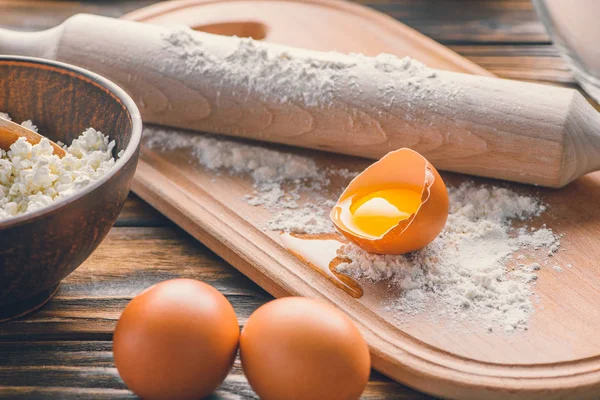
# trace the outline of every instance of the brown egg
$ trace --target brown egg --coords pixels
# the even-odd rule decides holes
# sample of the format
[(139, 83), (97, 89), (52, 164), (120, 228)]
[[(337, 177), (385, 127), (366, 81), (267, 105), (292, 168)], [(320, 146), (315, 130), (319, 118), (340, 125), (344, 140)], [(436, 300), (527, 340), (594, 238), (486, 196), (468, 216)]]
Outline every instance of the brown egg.
[(444, 227), (448, 216), (449, 204), (447, 189), (436, 169), (420, 154), (412, 150), (404, 148), (389, 153), (366, 169), (353, 180), (341, 195), (330, 215), (335, 226), (345, 237), (368, 252), (383, 254), (402, 254), (419, 250), (434, 240)]
[(305, 298), (291, 297), (275, 300), (261, 307), (251, 315), (242, 331), (240, 342), (240, 352), (244, 372), (251, 386), (262, 400), (358, 400), (368, 381), (370, 370), (370, 357), (367, 344), (354, 324), (345, 314), (329, 305)]
[(133, 299), (126, 307), (117, 324), (113, 340), (113, 350), (116, 367), (126, 385), (139, 396), (147, 400), (162, 400), (199, 399), (212, 393), (223, 381), (232, 367), (239, 341), (239, 327), (235, 313), (230, 303), (218, 290), (202, 282), (190, 279), (176, 279), (163, 282), (149, 288)]

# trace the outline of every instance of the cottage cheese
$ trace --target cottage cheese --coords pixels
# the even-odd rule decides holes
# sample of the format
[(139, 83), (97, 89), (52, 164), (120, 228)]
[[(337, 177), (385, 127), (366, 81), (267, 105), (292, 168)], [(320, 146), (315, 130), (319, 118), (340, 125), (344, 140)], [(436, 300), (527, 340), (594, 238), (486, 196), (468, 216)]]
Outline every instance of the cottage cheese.
[[(77, 193), (91, 183), (98, 180), (112, 168), (115, 163), (112, 153), (115, 141), (90, 127), (68, 146), (64, 146), (67, 153), (62, 159), (55, 155), (49, 140), (44, 138), (39, 144), (32, 145), (22, 137), (12, 144), (9, 151), (0, 150), (0, 221), (24, 214), (34, 212), (48, 206), (57, 201)], [(22, 126), (38, 131), (31, 121), (25, 121)], [(7, 115), (0, 112), (0, 116), (9, 119)]]

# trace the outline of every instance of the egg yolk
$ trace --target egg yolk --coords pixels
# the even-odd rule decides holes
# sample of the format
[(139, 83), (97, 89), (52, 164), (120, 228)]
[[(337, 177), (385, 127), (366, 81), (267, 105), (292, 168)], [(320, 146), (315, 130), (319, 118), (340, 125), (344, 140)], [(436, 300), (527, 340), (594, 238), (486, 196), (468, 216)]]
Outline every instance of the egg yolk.
[(347, 226), (358, 233), (365, 235), (377, 237), (382, 236), (401, 221), (406, 219), (416, 212), (421, 204), (421, 193), (414, 190), (395, 188), (357, 194), (350, 199), (349, 213), (345, 221)]

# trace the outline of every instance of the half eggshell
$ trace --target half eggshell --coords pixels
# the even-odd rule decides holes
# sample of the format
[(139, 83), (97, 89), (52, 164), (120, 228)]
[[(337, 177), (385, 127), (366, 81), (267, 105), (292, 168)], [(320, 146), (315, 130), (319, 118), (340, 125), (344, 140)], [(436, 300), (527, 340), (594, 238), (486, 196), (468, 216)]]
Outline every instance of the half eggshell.
[[(352, 181), (342, 194), (331, 212), (330, 216), (337, 229), (348, 239), (368, 252), (382, 254), (402, 254), (422, 249), (437, 237), (444, 227), (448, 216), (449, 203), (447, 189), (441, 177), (435, 168), (420, 154), (410, 149), (404, 148), (391, 152), (367, 168)], [(391, 188), (403, 188), (421, 191), (421, 204), (415, 212), (379, 237), (370, 237), (356, 232), (345, 225), (340, 217), (342, 209), (340, 205), (350, 197), (358, 193), (363, 193), (367, 190), (381, 190)]]

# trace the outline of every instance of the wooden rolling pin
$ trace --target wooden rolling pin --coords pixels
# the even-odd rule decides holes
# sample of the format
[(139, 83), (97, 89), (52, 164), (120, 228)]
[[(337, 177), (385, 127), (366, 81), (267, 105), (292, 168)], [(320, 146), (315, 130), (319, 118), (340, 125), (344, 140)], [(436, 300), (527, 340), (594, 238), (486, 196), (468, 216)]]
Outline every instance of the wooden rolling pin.
[[(578, 91), (550, 86), (426, 69), (417, 63), (386, 56), (373, 58), (310, 51), (175, 28), (168, 28), (89, 15), (77, 15), (48, 31), (29, 33), (0, 30), (0, 53), (50, 58), (90, 69), (111, 79), (128, 91), (139, 105), (145, 122), (274, 142), (378, 159), (392, 149), (409, 147), (419, 151), (439, 169), (553, 187), (560, 187), (589, 172), (600, 169), (600, 116)], [(7, 77), (0, 77), (0, 82), (5, 86)]]

